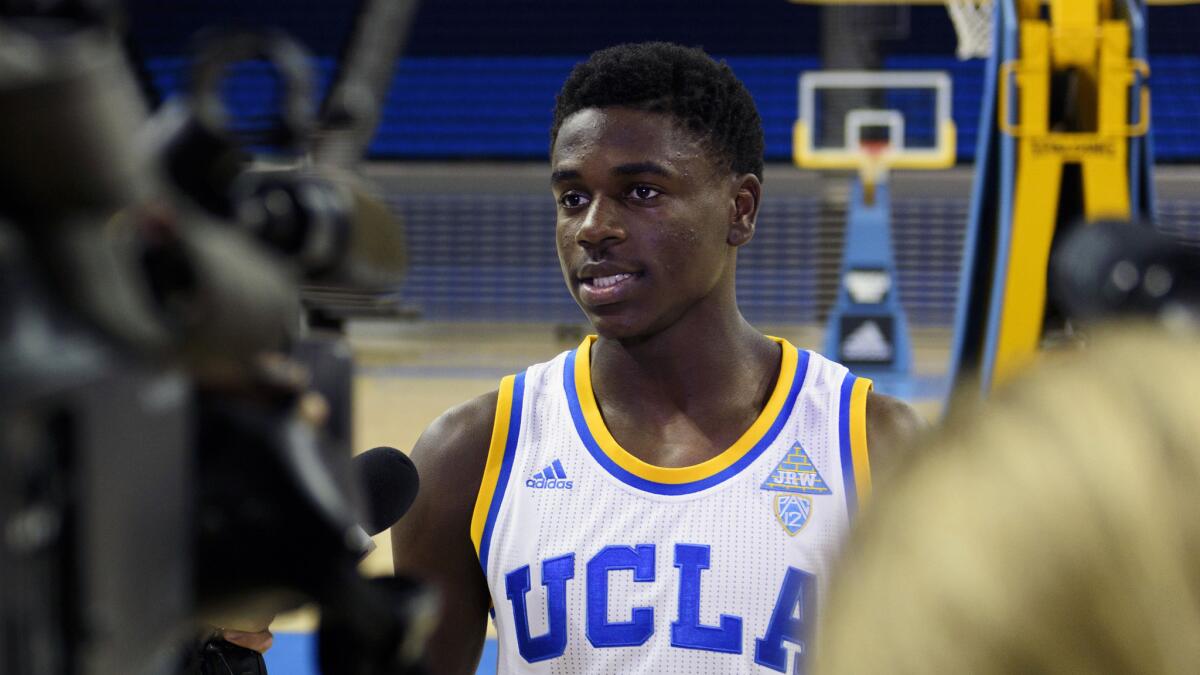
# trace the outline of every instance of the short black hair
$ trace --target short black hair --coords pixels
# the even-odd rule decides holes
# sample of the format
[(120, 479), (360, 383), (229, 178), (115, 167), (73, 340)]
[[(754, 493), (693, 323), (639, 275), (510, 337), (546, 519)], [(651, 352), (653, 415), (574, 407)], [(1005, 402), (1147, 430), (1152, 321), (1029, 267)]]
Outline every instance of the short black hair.
[(593, 53), (588, 60), (576, 65), (557, 96), (551, 135), (551, 148), (565, 119), (576, 112), (589, 108), (622, 107), (671, 115), (701, 139), (718, 162), (738, 174), (752, 173), (762, 180), (764, 143), (761, 120), (753, 100), (743, 84), (724, 61), (717, 62), (700, 49), (662, 42), (647, 42), (616, 45)]

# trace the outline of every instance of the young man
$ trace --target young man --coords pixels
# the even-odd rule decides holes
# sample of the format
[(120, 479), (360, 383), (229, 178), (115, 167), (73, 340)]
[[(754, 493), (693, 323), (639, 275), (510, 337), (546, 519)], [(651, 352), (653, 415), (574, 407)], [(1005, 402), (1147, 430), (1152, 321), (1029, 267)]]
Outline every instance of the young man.
[(557, 206), (556, 242), (566, 285), (598, 333), (574, 350), (502, 381), (500, 389), (446, 412), (423, 435), (412, 452), (422, 477), (422, 491), (410, 513), (393, 529), (396, 571), (426, 580), (442, 592), (443, 615), (430, 647), (434, 673), (474, 673), (492, 608), (500, 636), (500, 672), (794, 672), (817, 606), (817, 597), (859, 498), (869, 489), (867, 445), (873, 462), (918, 426), (906, 405), (874, 394), (841, 366), (756, 331), (741, 315), (734, 296), (737, 250), (752, 239), (761, 196), (763, 134), (752, 99), (728, 67), (693, 49), (652, 42), (602, 50), (574, 70), (558, 96), (552, 139), (551, 183)]

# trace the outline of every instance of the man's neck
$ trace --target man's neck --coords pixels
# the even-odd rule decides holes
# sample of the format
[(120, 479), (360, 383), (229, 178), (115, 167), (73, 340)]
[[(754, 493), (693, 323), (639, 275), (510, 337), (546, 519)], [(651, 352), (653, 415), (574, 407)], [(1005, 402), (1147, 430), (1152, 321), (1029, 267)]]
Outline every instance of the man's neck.
[(719, 378), (723, 373), (743, 370), (752, 364), (746, 361), (763, 352), (762, 348), (771, 342), (738, 314), (724, 321), (697, 321), (690, 325), (680, 322), (652, 335), (620, 340), (599, 337), (592, 349), (592, 376), (605, 377), (610, 370), (623, 376), (645, 377), (667, 383), (678, 378), (686, 380), (708, 373)]
[(678, 322), (666, 330), (637, 340), (619, 341), (599, 338), (591, 351), (591, 378), (597, 399), (603, 409), (630, 411), (639, 406), (649, 415), (682, 413), (691, 416), (723, 416), (737, 407), (761, 409), (777, 377), (781, 354), (779, 346), (755, 329), (737, 312), (731, 312), (724, 321), (708, 319), (695, 322)]

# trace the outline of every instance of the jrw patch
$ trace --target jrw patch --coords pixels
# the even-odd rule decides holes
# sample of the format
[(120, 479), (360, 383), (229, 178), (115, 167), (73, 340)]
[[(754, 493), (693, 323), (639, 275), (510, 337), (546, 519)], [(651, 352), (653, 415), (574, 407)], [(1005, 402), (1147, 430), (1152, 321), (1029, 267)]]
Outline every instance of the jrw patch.
[(830, 489), (799, 442), (795, 442), (787, 454), (768, 476), (761, 486), (762, 490), (799, 494), (818, 495), (833, 493)]

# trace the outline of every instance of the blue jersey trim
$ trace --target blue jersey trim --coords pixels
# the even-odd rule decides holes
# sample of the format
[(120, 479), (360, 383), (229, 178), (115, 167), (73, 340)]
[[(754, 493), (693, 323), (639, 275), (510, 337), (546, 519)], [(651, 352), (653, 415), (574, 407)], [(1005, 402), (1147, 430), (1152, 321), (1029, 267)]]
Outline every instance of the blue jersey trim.
[(839, 433), (839, 448), (848, 513), (852, 520), (857, 513), (858, 500), (851, 443), (851, 396), (857, 376), (847, 373), (841, 386), (839, 401), (838, 425)]
[(512, 401), (508, 431), (502, 464), (495, 491), (489, 509), (480, 544), (480, 561), (485, 577), (487, 573), (491, 538), (496, 519), (507, 489), (514, 460), (522, 416), (525, 375), (524, 371), (514, 377)]
[(637, 476), (618, 465), (602, 450), (587, 425), (576, 390), (575, 375), (576, 349), (568, 352), (563, 374), (563, 383), (572, 419), (578, 435), (588, 451), (598, 464), (616, 478), (633, 487), (658, 495), (679, 495), (695, 493), (718, 484), (737, 474), (758, 458), (774, 441), (791, 415), (796, 400), (806, 378), (809, 359), (809, 353), (805, 350), (798, 350), (797, 369), (785, 402), (773, 424), (758, 442), (737, 461), (725, 469), (704, 479), (686, 483), (662, 483)]

